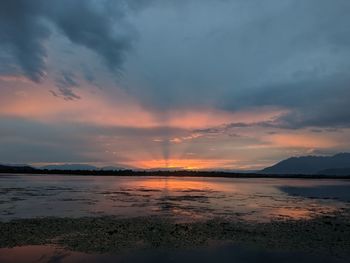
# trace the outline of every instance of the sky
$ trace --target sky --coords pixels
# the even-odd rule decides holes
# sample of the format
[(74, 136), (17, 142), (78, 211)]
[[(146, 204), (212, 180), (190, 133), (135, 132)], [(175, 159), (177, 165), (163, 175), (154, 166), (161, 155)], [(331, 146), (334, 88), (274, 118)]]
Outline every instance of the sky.
[(147, 169), (164, 168), (182, 169), (257, 170), (291, 156), (312, 155), (327, 155), (350, 150), (350, 1), (345, 0), (138, 0), (0, 0), (0, 162), (38, 165), (72, 163)]

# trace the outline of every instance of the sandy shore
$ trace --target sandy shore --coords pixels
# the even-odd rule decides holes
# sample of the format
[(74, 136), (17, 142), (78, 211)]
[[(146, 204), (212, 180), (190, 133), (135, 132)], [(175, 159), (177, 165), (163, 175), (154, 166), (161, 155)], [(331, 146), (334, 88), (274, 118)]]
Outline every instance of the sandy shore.
[(333, 215), (321, 217), (311, 220), (296, 220), (274, 221), (267, 223), (257, 223), (237, 221), (228, 221), (217, 219), (203, 222), (181, 223), (158, 217), (119, 219), (111, 217), (89, 218), (55, 218), (23, 219), (0, 223), (0, 248), (28, 245), (49, 244), (58, 245), (70, 250), (92, 253), (104, 253), (143, 248), (180, 248), (199, 247), (222, 242), (257, 246), (257, 247), (322, 254), (344, 258), (350, 255), (350, 211), (344, 211)]

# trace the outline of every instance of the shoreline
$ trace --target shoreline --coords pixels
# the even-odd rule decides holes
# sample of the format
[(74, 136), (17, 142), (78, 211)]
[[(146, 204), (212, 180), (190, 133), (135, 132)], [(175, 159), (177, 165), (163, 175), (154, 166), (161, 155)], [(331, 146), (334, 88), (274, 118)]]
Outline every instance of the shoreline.
[(318, 179), (316, 180), (325, 179), (335, 179), (346, 180), (350, 179), (350, 175), (342, 176), (319, 175), (291, 174), (284, 175), (274, 174), (253, 174), (221, 172), (209, 172), (187, 171), (157, 171), (153, 172), (145, 171), (134, 171), (130, 172), (118, 171), (113, 172), (107, 171), (82, 171), (45, 171), (32, 173), (32, 172), (0, 172), (0, 178), (3, 176), (48, 176), (93, 176), (128, 177), (164, 177), (181, 178), (185, 177), (202, 178), (229, 178), (240, 179), (238, 178), (247, 179)]
[(238, 220), (226, 220), (219, 218), (209, 220), (180, 223), (170, 219), (158, 216), (150, 217), (141, 217), (121, 219), (110, 216), (101, 217), (63, 218), (52, 217), (48, 218), (22, 219), (12, 220), (8, 222), (0, 222), (0, 248), (7, 248), (31, 245), (58, 245), (68, 250), (89, 253), (118, 253), (125, 250), (164, 248), (179, 249), (206, 246), (215, 243), (247, 245), (261, 248), (321, 254), (343, 258), (350, 257), (350, 210), (340, 212), (308, 220), (277, 220), (263, 223)]

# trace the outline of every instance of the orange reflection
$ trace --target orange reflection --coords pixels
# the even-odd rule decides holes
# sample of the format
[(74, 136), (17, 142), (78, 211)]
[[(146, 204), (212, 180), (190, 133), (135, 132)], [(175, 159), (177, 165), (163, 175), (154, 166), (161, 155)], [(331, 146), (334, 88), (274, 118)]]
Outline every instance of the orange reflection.
[(292, 219), (308, 219), (312, 217), (312, 212), (306, 209), (300, 209), (296, 210), (295, 208), (291, 209), (287, 208), (279, 208), (272, 212), (275, 214), (275, 215)]
[(67, 263), (80, 262), (87, 262), (92, 259), (93, 259), (93, 255), (89, 255), (84, 253), (72, 251), (65, 250), (61, 248), (48, 245), (31, 245), (27, 246), (20, 246), (12, 248), (0, 248), (0, 262), (14, 263), (23, 262), (63, 262)]
[(235, 187), (234, 186), (228, 187), (224, 184), (216, 182), (212, 182), (209, 180), (205, 180), (201, 179), (199, 180), (187, 178), (175, 178), (165, 178), (149, 179), (149, 178), (142, 180), (138, 180), (137, 182), (133, 182), (133, 187), (138, 188), (142, 188), (153, 189), (173, 191), (182, 190), (206, 190), (208, 189), (218, 191), (228, 191), (226, 190), (234, 191)]
[(336, 211), (336, 209), (329, 206), (320, 206), (318, 207), (317, 208), (317, 213), (314, 211), (307, 208), (297, 208), (295, 207), (291, 208), (281, 207), (271, 212), (275, 216), (291, 219), (297, 220), (306, 219), (310, 219), (321, 213), (332, 213)]

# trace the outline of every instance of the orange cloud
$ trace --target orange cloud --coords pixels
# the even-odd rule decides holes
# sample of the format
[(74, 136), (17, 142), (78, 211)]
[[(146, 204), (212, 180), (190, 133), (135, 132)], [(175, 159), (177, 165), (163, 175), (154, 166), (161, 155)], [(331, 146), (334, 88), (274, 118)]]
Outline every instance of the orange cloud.
[[(39, 85), (30, 83), (24, 85), (25, 79), (16, 80), (11, 78), (1, 79), (0, 117), (16, 117), (67, 127), (67, 136), (76, 131), (77, 124), (88, 124), (85, 126), (134, 128), (138, 131), (131, 132), (127, 129), (115, 129), (111, 132), (103, 133), (103, 129), (85, 134), (83, 130), (79, 130), (81, 137), (85, 136), (88, 144), (91, 148), (90, 159), (101, 161), (121, 163), (135, 167), (146, 168), (213, 169), (217, 168), (226, 169), (245, 169), (260, 168), (276, 160), (288, 150), (296, 150), (296, 154), (303, 153), (310, 149), (327, 148), (333, 148), (342, 145), (340, 133), (312, 133), (305, 130), (299, 130), (295, 131), (251, 126), (234, 128), (232, 132), (235, 136), (229, 136), (225, 134), (203, 134), (192, 131), (218, 126), (229, 123), (244, 123), (248, 124), (272, 120), (286, 113), (288, 110), (270, 107), (254, 108), (238, 112), (230, 112), (222, 110), (209, 108), (187, 108), (162, 112), (156, 109), (145, 109), (138, 101), (119, 89), (111, 90), (102, 90), (87, 86), (74, 89), (82, 99), (75, 101), (68, 101), (52, 96), (49, 91), (55, 88), (54, 84), (48, 80), (44, 83)], [(164, 147), (168, 147), (169, 161), (164, 161)], [(162, 134), (162, 127), (168, 127), (171, 132)], [(267, 158), (270, 154), (275, 154), (274, 160)]]
[(5, 82), (7, 83), (12, 82), (17, 83), (19, 82), (27, 84), (31, 84), (32, 82), (31, 80), (24, 76), (7, 75), (2, 75), (4, 76), (0, 76), (0, 82)]
[(171, 159), (167, 160), (161, 159), (153, 159), (151, 160), (144, 160), (138, 161), (135, 163), (137, 167), (144, 168), (144, 169), (157, 168), (181, 169), (196, 170), (209, 169), (213, 169), (219, 167), (225, 168), (228, 164), (232, 164), (234, 162), (231, 160), (225, 160), (219, 159), (221, 160), (211, 159)]
[[(161, 126), (185, 129), (195, 129), (216, 126), (224, 123), (239, 122), (250, 123), (269, 120), (277, 117), (285, 112), (285, 110), (270, 108), (252, 109), (241, 112), (229, 112), (210, 108), (192, 109), (170, 110), (165, 113), (154, 109), (146, 109), (136, 100), (132, 98), (120, 89), (106, 92), (87, 85), (76, 89), (76, 93), (83, 99), (74, 101), (66, 101), (61, 98), (54, 97), (49, 91), (55, 89), (54, 85), (49, 79), (41, 85), (32, 84), (28, 87), (24, 87), (21, 81), (15, 81), (16, 86), (6, 87), (3, 88), (0, 100), (0, 116), (8, 116), (26, 118), (46, 122), (80, 122), (107, 126), (148, 127), (157, 127)], [(19, 79), (26, 79), (19, 77)]]
[(39, 87), (35, 88), (7, 90), (7, 94), (0, 98), (0, 116), (6, 116), (26, 118), (46, 122), (80, 122), (101, 125), (111, 125), (145, 127), (150, 126), (154, 121), (152, 114), (144, 110), (141, 106), (134, 102), (129, 98), (124, 98), (121, 96), (115, 96), (120, 99), (113, 101), (103, 92), (92, 93), (91, 90), (83, 88), (79, 90), (79, 94), (83, 99), (76, 101), (66, 101), (61, 98), (54, 97), (49, 93), (50, 85), (43, 88)]
[(272, 120), (283, 114), (287, 112), (285, 109), (281, 109), (272, 107), (264, 107), (258, 108), (247, 109), (243, 111), (236, 112), (232, 112), (220, 110), (209, 108), (195, 109), (189, 110), (183, 110), (171, 111), (168, 115), (169, 120), (168, 122), (169, 126), (178, 127), (190, 128), (194, 129), (198, 128), (211, 127), (221, 125), (225, 123), (231, 123), (236, 122), (249, 124), (250, 123), (260, 122)]

